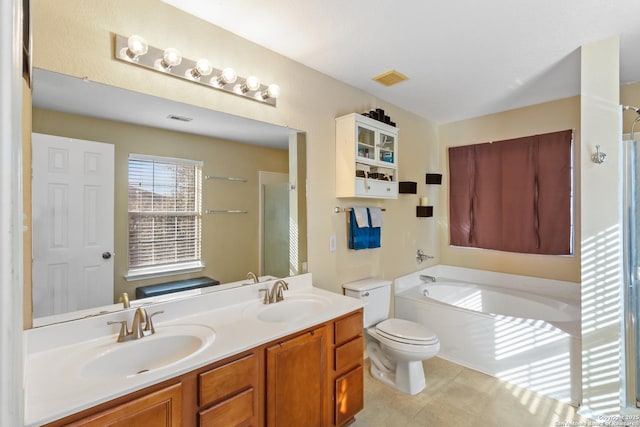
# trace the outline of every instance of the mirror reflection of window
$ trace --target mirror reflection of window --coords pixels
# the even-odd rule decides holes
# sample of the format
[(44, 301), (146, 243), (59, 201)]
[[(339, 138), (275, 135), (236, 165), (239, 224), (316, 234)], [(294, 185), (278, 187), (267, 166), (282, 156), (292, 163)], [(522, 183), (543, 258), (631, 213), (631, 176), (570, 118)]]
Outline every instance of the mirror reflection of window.
[(131, 154), (128, 161), (128, 207), (129, 229), (128, 258), (128, 278), (174, 272), (203, 267), (201, 259), (201, 233), (202, 213), (201, 204), (202, 182), (202, 161)]

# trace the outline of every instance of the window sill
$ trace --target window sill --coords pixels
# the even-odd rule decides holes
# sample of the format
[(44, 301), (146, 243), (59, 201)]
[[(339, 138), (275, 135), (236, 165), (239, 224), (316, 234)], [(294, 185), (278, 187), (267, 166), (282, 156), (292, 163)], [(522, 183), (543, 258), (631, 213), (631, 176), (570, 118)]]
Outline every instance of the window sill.
[(200, 261), (196, 261), (194, 262), (184, 263), (134, 269), (130, 269), (124, 277), (126, 281), (133, 281), (159, 277), (163, 277), (182, 274), (202, 271), (204, 268), (204, 264)]

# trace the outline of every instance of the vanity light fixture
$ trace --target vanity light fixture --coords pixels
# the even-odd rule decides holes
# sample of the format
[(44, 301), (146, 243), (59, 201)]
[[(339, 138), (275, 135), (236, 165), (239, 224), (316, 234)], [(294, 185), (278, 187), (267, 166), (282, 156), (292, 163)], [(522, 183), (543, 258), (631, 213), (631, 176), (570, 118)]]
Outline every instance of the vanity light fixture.
[(189, 71), (189, 75), (194, 79), (199, 80), (201, 76), (206, 76), (212, 74), (213, 68), (210, 63), (207, 59), (202, 58), (197, 61), (195, 66)]
[(177, 49), (173, 48), (168, 48), (164, 50), (162, 60), (158, 63), (163, 70), (168, 71), (175, 66), (179, 66), (182, 61), (182, 55)]
[(246, 93), (250, 91), (257, 91), (260, 87), (260, 83), (259, 79), (255, 76), (251, 76), (247, 77), (244, 83), (241, 87), (241, 89), (242, 93)]
[(213, 79), (212, 80), (212, 84), (219, 86), (217, 87), (222, 87), (228, 84), (232, 84), (236, 82), (238, 76), (235, 70), (231, 66), (223, 69), (219, 76)]
[[(229, 93), (273, 106), (276, 106), (276, 99), (280, 94), (280, 87), (276, 84), (265, 85), (254, 75), (243, 77), (239, 76), (233, 68), (229, 67), (222, 69), (215, 68), (208, 59), (202, 58), (196, 61), (183, 57), (178, 49), (174, 48), (161, 49), (149, 45), (143, 37), (136, 35), (128, 36), (115, 35), (115, 55), (116, 59), (179, 78), (211, 88), (224, 91)], [(210, 79), (202, 78), (211, 75)]]
[(263, 91), (261, 95), (263, 99), (274, 98), (274, 99), (278, 97), (280, 93), (280, 89), (279, 85), (275, 84), (270, 84), (267, 89), (267, 90)]
[(141, 55), (145, 55), (148, 51), (148, 44), (144, 38), (138, 35), (131, 35), (127, 40), (127, 44), (126, 48), (121, 49), (121, 53), (127, 58), (131, 61), (137, 61)]

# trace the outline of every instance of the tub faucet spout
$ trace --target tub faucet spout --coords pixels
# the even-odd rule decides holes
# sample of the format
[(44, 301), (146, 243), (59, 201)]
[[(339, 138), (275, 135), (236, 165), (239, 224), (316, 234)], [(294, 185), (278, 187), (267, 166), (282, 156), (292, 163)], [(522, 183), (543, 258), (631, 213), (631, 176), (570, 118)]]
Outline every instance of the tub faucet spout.
[(433, 276), (431, 276), (422, 274), (419, 276), (422, 281), (427, 282), (436, 282), (436, 278)]

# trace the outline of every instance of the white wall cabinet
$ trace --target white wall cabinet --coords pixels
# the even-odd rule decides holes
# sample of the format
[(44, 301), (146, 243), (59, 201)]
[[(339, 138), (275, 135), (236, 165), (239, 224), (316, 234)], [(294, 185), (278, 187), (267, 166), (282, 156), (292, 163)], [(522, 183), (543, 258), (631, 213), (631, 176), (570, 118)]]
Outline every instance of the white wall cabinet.
[(359, 114), (353, 113), (336, 119), (336, 197), (351, 197), (384, 198), (395, 199), (398, 195), (397, 169), (398, 153), (398, 128), (386, 124)]

